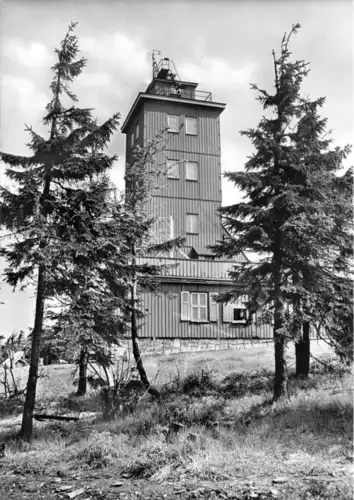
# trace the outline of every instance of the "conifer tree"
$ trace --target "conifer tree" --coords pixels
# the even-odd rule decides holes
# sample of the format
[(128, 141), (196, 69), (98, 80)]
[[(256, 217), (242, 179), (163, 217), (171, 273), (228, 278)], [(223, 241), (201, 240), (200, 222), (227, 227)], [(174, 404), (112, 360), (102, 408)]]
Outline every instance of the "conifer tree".
[[(241, 251), (252, 250), (260, 255), (259, 262), (234, 269), (230, 274), (237, 286), (222, 295), (221, 299), (227, 301), (246, 293), (249, 298), (248, 306), (250, 313), (258, 312), (260, 320), (271, 321), (274, 331), (275, 372), (273, 401), (288, 397), (287, 382), (286, 347), (289, 340), (300, 340), (303, 330), (306, 338), (310, 322), (314, 323), (318, 317), (322, 302), (326, 300), (324, 293), (326, 287), (334, 287), (339, 278), (346, 280), (347, 286), (351, 242), (346, 229), (351, 220), (352, 210), (349, 206), (347, 194), (350, 190), (351, 176), (349, 172), (340, 179), (337, 176), (350, 149), (330, 148), (331, 142), (325, 132), (326, 120), (320, 118), (318, 111), (324, 103), (323, 98), (312, 101), (301, 96), (301, 84), (309, 72), (308, 64), (301, 60), (293, 62), (288, 48), (291, 37), (301, 27), (297, 24), (293, 26), (290, 34), (283, 36), (279, 58), (273, 51), (274, 73), (274, 93), (270, 94), (256, 85), (250, 87), (256, 91), (265, 114), (256, 128), (240, 132), (251, 139), (255, 152), (246, 163), (244, 171), (225, 173), (226, 177), (245, 193), (245, 201), (220, 209), (227, 232), (226, 239), (214, 247), (217, 254), (231, 256)], [(349, 301), (348, 297), (340, 296), (337, 301)], [(339, 183), (345, 186), (340, 196)]]
[[(167, 252), (184, 244), (184, 238), (176, 238), (158, 244), (152, 236), (155, 223), (159, 222), (151, 211), (151, 199), (154, 192), (161, 189), (161, 184), (166, 176), (166, 164), (159, 164), (157, 160), (158, 154), (164, 151), (165, 147), (164, 131), (160, 131), (145, 147), (137, 146), (134, 151), (132, 163), (126, 165), (126, 188), (123, 204), (117, 203), (112, 214), (112, 224), (116, 225), (121, 250), (120, 259), (111, 259), (106, 261), (105, 276), (113, 290), (122, 288), (122, 282), (126, 288), (125, 297), (129, 297), (129, 302), (121, 306), (128, 323), (132, 345), (133, 353), (141, 381), (148, 392), (154, 396), (159, 396), (158, 390), (150, 384), (144, 367), (138, 340), (139, 326), (146, 313), (142, 308), (141, 300), (139, 292), (146, 290), (153, 292), (158, 292), (160, 285), (159, 276), (170, 266), (153, 264), (146, 257)], [(122, 264), (125, 270), (124, 277), (121, 268)]]
[[(10, 166), (5, 174), (18, 185), (17, 190), (1, 188), (1, 225), (11, 231), (14, 237), (9, 246), (1, 251), (9, 265), (5, 271), (7, 282), (14, 287), (34, 281), (36, 292), (35, 320), (32, 335), (31, 358), (21, 432), (23, 438), (31, 440), (38, 370), (38, 361), (46, 301), (57, 293), (57, 284), (65, 271), (87, 257), (86, 246), (92, 237), (93, 217), (81, 208), (67, 216), (74, 206), (80, 207), (79, 199), (97, 196), (93, 189), (89, 195), (85, 193), (84, 182), (98, 178), (107, 172), (117, 157), (102, 153), (118, 125), (119, 115), (115, 115), (102, 124), (93, 118), (91, 109), (83, 109), (76, 106), (77, 98), (70, 88), (70, 83), (80, 75), (86, 64), (85, 58), (77, 59), (79, 51), (77, 36), (73, 33), (77, 23), (71, 23), (59, 49), (55, 49), (57, 61), (52, 68), (53, 78), (50, 87), (53, 96), (47, 106), (43, 121), (49, 128), (49, 136), (46, 140), (29, 127), (31, 157), (0, 153), (1, 160)], [(65, 101), (72, 101), (71, 105), (65, 105)]]

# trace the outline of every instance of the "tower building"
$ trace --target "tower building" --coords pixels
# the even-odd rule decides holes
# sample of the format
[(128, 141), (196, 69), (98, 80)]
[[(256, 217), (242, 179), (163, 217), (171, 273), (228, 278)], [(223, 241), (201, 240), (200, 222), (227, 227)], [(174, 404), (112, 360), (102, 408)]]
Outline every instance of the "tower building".
[(232, 285), (227, 272), (232, 266), (247, 261), (246, 255), (240, 254), (231, 261), (216, 260), (208, 246), (222, 239), (223, 228), (217, 211), (222, 202), (221, 177), (220, 116), (226, 107), (224, 103), (214, 101), (210, 92), (199, 90), (198, 83), (181, 80), (172, 61), (166, 58), (156, 62), (153, 55), (153, 69), (152, 80), (145, 91), (138, 94), (122, 126), (122, 131), (126, 136), (126, 164), (131, 163), (133, 148), (138, 144), (143, 147), (159, 132), (166, 131), (167, 138), (166, 149), (158, 154), (157, 162), (166, 162), (167, 174), (164, 185), (153, 194), (149, 209), (158, 222), (156, 234), (160, 238), (169, 239), (179, 237), (185, 237), (185, 247), (172, 256), (159, 257), (157, 262), (178, 264), (173, 268), (168, 270), (162, 279), (162, 292), (157, 295), (144, 292), (144, 307), (148, 312), (139, 334), (140, 338), (188, 339), (270, 337), (270, 330), (265, 327), (260, 328), (254, 323), (245, 327), (247, 310), (241, 299), (236, 303), (223, 305), (214, 301), (214, 296)]

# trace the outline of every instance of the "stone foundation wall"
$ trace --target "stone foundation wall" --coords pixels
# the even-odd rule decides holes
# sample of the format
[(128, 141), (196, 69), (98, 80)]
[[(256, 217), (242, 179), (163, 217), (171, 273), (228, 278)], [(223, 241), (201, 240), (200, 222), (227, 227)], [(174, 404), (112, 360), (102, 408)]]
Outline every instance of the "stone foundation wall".
[[(273, 343), (273, 339), (160, 339), (156, 340), (150, 339), (140, 339), (139, 343), (141, 351), (145, 356), (148, 355), (177, 354), (181, 353), (192, 352), (213, 351), (231, 349), (242, 349), (258, 347), (271, 344)], [(131, 341), (127, 340), (121, 341), (121, 345), (131, 351)]]

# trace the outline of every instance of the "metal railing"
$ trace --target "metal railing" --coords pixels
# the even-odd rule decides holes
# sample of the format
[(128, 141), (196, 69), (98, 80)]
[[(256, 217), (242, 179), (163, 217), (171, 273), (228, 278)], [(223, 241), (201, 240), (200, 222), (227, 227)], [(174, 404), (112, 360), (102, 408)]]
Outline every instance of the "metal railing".
[(180, 89), (170, 86), (162, 87), (158, 86), (160, 87), (155, 87), (150, 90), (149, 93), (153, 94), (184, 99), (195, 100), (199, 101), (212, 102), (212, 95), (210, 92), (202, 91), (191, 89)]

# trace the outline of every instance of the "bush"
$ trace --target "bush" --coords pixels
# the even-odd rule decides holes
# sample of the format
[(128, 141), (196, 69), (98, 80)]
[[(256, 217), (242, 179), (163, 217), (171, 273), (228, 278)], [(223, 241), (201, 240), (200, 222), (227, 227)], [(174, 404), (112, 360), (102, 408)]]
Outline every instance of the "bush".
[(223, 379), (220, 385), (223, 394), (228, 397), (242, 397), (246, 395), (256, 395), (265, 393), (272, 390), (273, 378), (273, 374), (265, 370), (252, 373), (232, 373)]
[(73, 458), (80, 463), (80, 466), (92, 468), (100, 468), (105, 467), (113, 462), (114, 458), (118, 456), (118, 450), (114, 443), (113, 436), (108, 432), (97, 433), (99, 432), (93, 432), (90, 437), (88, 445), (75, 454)]
[(211, 373), (203, 370), (200, 372), (195, 372), (187, 376), (182, 382), (181, 387), (182, 393), (187, 394), (191, 396), (197, 397), (201, 397), (215, 391), (216, 387), (214, 380), (212, 378)]

